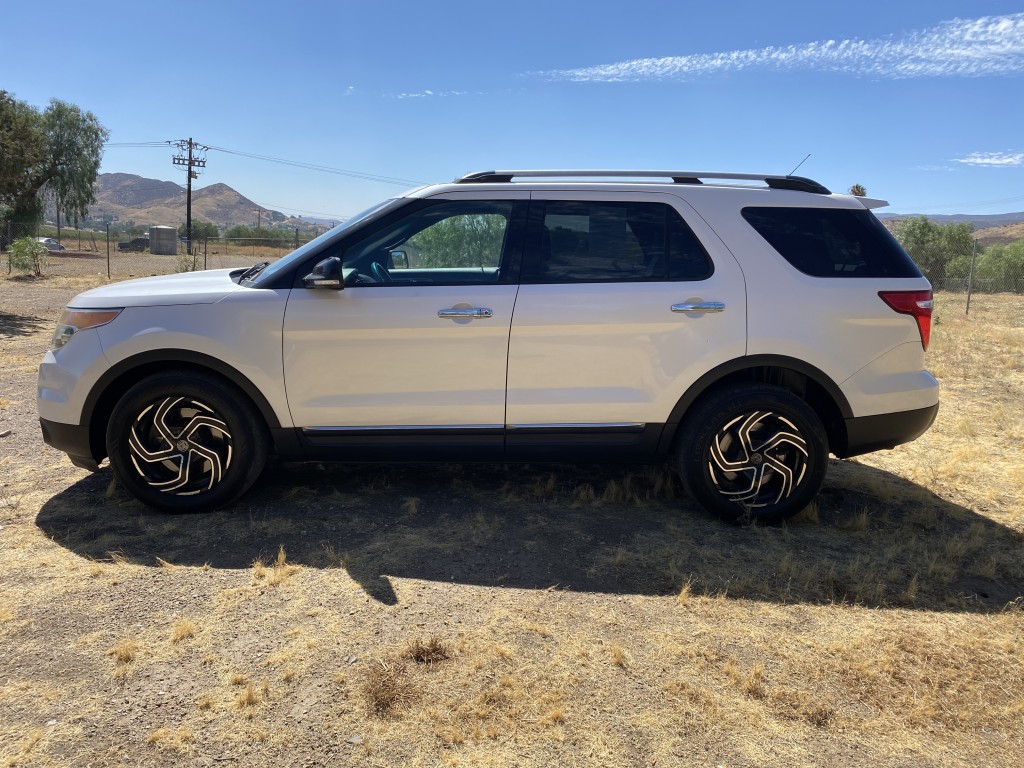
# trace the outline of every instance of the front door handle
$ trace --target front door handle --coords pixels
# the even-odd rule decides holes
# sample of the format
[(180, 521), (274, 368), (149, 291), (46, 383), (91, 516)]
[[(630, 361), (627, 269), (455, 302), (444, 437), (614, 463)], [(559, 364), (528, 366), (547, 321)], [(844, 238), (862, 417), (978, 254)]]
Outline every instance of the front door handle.
[(682, 313), (711, 313), (724, 311), (726, 305), (722, 302), (712, 301), (702, 302), (690, 302), (675, 304), (671, 306), (671, 311)]
[(438, 310), (437, 317), (444, 319), (465, 319), (488, 318), (493, 317), (493, 312), (490, 308), (474, 307), (469, 308), (453, 308)]

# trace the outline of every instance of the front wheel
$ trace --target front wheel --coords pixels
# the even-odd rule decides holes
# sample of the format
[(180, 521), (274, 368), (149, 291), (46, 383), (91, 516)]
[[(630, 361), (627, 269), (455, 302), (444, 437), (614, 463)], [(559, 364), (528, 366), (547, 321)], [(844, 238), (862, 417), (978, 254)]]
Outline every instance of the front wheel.
[(169, 512), (199, 512), (225, 506), (242, 494), (256, 481), (266, 462), (268, 449), (266, 432), (254, 409), (240, 392), (219, 378), (199, 372), (166, 372), (147, 377), (129, 389), (114, 408), (106, 433), (108, 455), (115, 475), (131, 494), (149, 506)]
[(827, 438), (820, 419), (806, 403), (787, 390), (769, 385), (737, 385), (713, 394), (698, 404), (683, 422), (678, 447), (678, 469), (685, 485), (701, 505), (732, 522), (755, 521), (769, 523), (778, 522), (802, 510), (818, 492), (825, 476), (828, 454)]

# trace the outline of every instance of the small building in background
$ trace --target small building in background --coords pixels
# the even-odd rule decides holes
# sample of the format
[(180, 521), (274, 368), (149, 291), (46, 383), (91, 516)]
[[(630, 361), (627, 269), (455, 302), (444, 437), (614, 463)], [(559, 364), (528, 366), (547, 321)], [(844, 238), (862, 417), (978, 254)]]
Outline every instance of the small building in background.
[(150, 243), (150, 252), (155, 255), (177, 255), (178, 248), (177, 229), (173, 227), (165, 226), (154, 226), (149, 229)]

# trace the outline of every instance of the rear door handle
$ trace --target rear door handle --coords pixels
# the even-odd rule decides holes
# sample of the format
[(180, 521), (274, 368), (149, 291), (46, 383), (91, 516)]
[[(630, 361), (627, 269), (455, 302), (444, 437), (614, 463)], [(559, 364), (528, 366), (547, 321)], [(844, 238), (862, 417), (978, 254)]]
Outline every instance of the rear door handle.
[(489, 318), (493, 316), (493, 312), (490, 308), (475, 307), (470, 308), (453, 308), (438, 310), (437, 317), (445, 319), (464, 319)]
[(712, 301), (706, 302), (690, 302), (671, 305), (671, 311), (682, 313), (711, 313), (724, 311), (726, 305), (722, 302)]

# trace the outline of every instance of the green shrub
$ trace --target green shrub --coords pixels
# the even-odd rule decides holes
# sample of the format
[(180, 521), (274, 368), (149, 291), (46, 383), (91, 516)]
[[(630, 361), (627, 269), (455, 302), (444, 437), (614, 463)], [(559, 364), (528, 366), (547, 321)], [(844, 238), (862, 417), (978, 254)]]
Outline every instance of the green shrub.
[(9, 248), (8, 255), (9, 269), (30, 270), (37, 276), (42, 274), (45, 267), (48, 250), (45, 245), (30, 237), (25, 237), (14, 241)]

